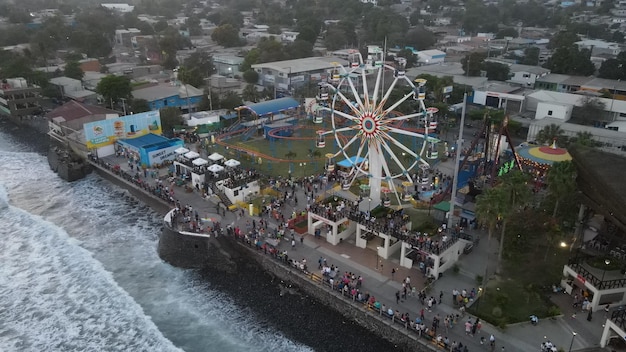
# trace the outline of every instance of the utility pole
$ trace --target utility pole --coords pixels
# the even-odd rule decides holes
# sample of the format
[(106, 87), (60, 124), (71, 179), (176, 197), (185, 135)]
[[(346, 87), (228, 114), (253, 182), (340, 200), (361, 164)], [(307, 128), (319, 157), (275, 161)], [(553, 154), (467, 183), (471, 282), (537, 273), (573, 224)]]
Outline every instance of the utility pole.
[(453, 223), (453, 217), (455, 206), (455, 199), (458, 185), (458, 177), (460, 165), (459, 164), (461, 156), (461, 152), (463, 141), (463, 135), (466, 107), (467, 93), (464, 93), (463, 104), (460, 122), (460, 126), (458, 138), (456, 144), (456, 149), (455, 164), (453, 178), (452, 190), (449, 211), (447, 226), (448, 230), (452, 229)]
[(125, 101), (128, 99), (125, 98), (120, 98), (120, 100), (122, 101), (123, 107), (123, 111), (125, 117), (127, 114)]

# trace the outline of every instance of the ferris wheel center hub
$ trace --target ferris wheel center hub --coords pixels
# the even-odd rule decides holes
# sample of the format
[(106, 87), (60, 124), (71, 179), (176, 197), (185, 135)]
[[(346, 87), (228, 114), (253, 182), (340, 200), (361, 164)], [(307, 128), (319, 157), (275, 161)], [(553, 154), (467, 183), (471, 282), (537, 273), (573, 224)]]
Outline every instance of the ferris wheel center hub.
[(360, 118), (360, 127), (364, 134), (369, 135), (373, 135), (377, 133), (378, 131), (378, 124), (373, 116), (369, 115), (365, 115)]

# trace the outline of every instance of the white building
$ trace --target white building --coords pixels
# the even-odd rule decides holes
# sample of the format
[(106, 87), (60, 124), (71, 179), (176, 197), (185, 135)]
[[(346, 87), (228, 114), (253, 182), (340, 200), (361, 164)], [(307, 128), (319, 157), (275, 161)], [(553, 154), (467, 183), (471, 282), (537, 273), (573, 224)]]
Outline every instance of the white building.
[(621, 51), (620, 45), (618, 43), (608, 42), (601, 40), (596, 40), (586, 39), (574, 43), (581, 49), (587, 49), (593, 51), (601, 48), (603, 52), (606, 52), (612, 55), (618, 55)]
[(84, 88), (80, 80), (74, 79), (67, 77), (61, 76), (63, 77), (57, 77), (50, 79), (50, 83), (58, 88), (64, 98), (65, 97), (81, 102), (88, 103), (97, 103), (97, 97), (95, 92), (85, 89)]
[(523, 107), (526, 96), (523, 88), (499, 82), (488, 81), (485, 86), (474, 90), (472, 101), (475, 104), (492, 107), (498, 109), (504, 109), (509, 112), (522, 112)]
[(106, 8), (112, 10), (123, 13), (128, 13), (133, 11), (135, 7), (128, 4), (120, 3), (104, 3), (100, 5)]
[(296, 32), (286, 31), (281, 33), (281, 40), (284, 42), (294, 42), (299, 34), (299, 32)]
[(531, 88), (535, 86), (536, 80), (550, 74), (550, 70), (537, 66), (513, 64), (514, 65), (509, 65), (510, 74), (513, 76), (507, 81), (514, 83), (521, 84), (522, 86)]
[(423, 65), (427, 65), (438, 64), (445, 62), (446, 53), (439, 50), (433, 49), (431, 50), (423, 50), (417, 52), (418, 59), (418, 63)]
[(538, 102), (536, 111), (535, 116), (535, 120), (547, 118), (562, 120), (564, 122), (570, 119), (573, 109), (573, 105), (564, 103), (554, 102)]
[(267, 87), (276, 87), (282, 89), (289, 90), (310, 81), (318, 82), (326, 80), (335, 67), (337, 63), (347, 66), (348, 62), (340, 58), (334, 57), (310, 57), (299, 59), (271, 62), (255, 64), (251, 66), (259, 75), (259, 80), (258, 84)]

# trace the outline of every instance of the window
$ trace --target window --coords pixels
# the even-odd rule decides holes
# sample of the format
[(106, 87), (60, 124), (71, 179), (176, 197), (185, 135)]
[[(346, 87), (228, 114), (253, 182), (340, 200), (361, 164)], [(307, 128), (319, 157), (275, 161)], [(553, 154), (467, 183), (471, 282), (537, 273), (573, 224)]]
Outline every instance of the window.
[(551, 110), (548, 111), (548, 116), (552, 116), (553, 115), (553, 111)]
[(530, 74), (526, 73), (524, 73), (523, 76), (525, 78), (530, 78)]

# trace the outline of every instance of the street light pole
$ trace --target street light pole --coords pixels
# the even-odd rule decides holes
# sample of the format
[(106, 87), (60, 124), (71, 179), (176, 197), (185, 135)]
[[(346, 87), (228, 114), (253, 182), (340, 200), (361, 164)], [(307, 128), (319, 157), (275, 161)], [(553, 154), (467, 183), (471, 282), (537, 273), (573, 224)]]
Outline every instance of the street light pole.
[(571, 352), (572, 350), (574, 340), (577, 335), (577, 333), (576, 332), (572, 332), (572, 338), (569, 348), (568, 352)]
[(609, 259), (605, 259), (604, 264), (605, 262), (605, 267), (603, 268), (602, 279), (601, 277), (600, 287), (597, 288), (600, 290), (601, 290), (603, 285), (605, 274), (607, 266), (611, 263)]

